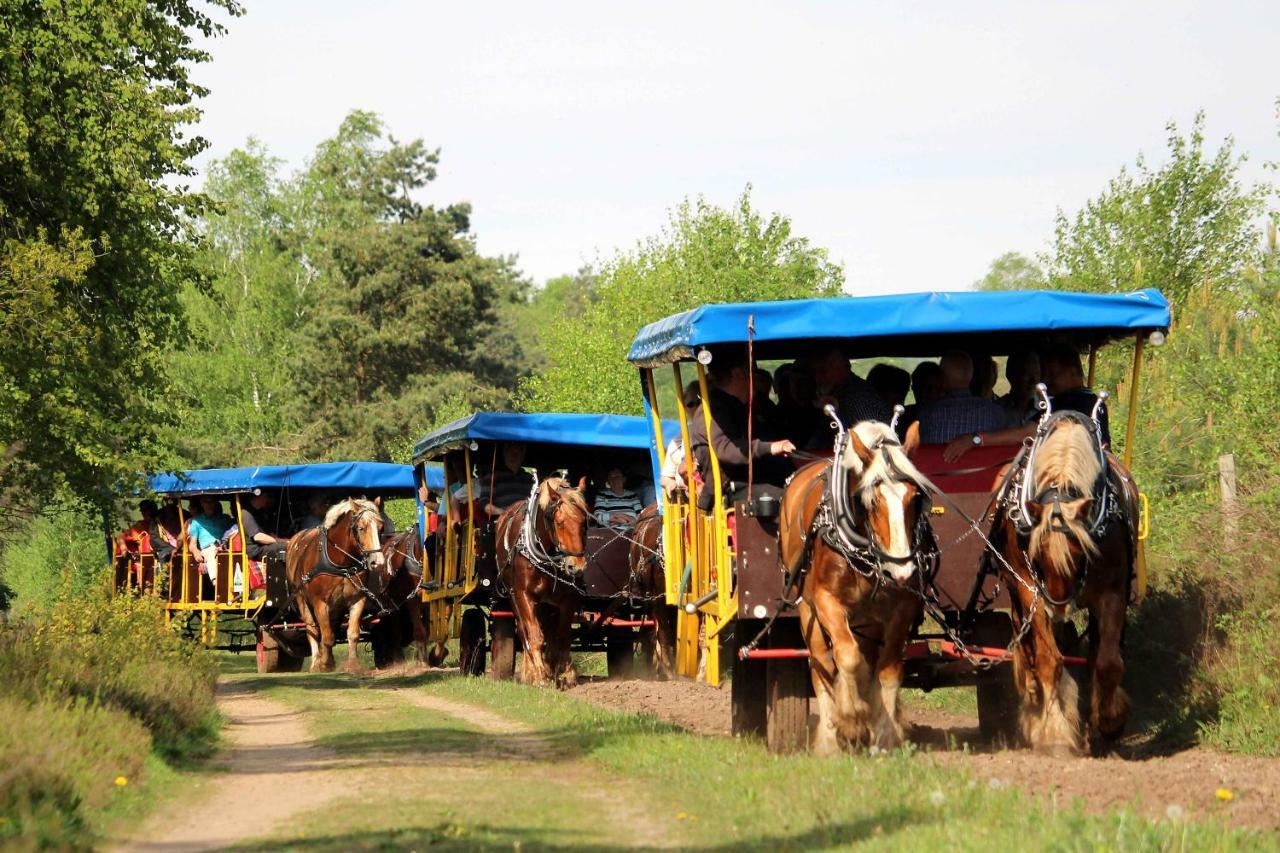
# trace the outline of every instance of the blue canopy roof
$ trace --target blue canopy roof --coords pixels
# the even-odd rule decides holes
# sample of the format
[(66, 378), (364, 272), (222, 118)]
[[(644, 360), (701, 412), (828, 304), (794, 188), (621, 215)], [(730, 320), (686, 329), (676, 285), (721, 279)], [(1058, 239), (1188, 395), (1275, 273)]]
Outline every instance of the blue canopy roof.
[(1157, 289), (1147, 289), (1124, 294), (1099, 294), (1055, 291), (943, 292), (730, 304), (708, 304), (646, 325), (635, 338), (627, 358), (644, 366), (690, 358), (697, 347), (747, 341), (748, 318), (754, 318), (754, 341), (765, 344), (775, 341), (832, 340), (863, 343), (851, 348), (863, 355), (932, 355), (956, 345), (945, 338), (1006, 333), (1013, 337), (1055, 333), (1074, 334), (1083, 342), (1097, 343), (1142, 332), (1167, 329), (1170, 323), (1169, 303)]
[(498, 412), (479, 412), (450, 423), (422, 437), (415, 445), (413, 454), (415, 461), (438, 456), (471, 440), (516, 441), (531, 443), (636, 449), (649, 449), (651, 439), (647, 419), (638, 416), (562, 413), (531, 414)]
[[(335, 462), (296, 465), (197, 470), (154, 475), (149, 479), (150, 490), (162, 494), (195, 494), (217, 492), (243, 492), (258, 488), (318, 488), (386, 493), (401, 492), (413, 495), (416, 491), (413, 469), (410, 465), (375, 462)], [(438, 491), (444, 487), (443, 472), (438, 466), (427, 466), (427, 486)]]

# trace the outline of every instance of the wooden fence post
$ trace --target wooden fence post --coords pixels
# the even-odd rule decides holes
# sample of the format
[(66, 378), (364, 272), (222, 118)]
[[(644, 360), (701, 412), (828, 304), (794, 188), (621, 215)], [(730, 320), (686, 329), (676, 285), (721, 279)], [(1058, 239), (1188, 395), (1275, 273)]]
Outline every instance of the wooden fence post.
[(1218, 457), (1218, 472), (1221, 500), (1221, 508), (1223, 519), (1224, 545), (1229, 549), (1236, 545), (1238, 530), (1238, 517), (1239, 509), (1237, 495), (1237, 481), (1234, 454), (1226, 453)]

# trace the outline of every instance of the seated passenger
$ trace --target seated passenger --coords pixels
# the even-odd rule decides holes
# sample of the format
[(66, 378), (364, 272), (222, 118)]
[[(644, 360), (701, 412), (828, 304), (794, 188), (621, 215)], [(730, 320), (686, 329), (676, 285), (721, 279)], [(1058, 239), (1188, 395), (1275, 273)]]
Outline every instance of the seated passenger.
[(160, 564), (168, 564), (174, 553), (181, 546), (182, 528), (177, 500), (169, 497), (154, 519), (150, 535), (152, 550)]
[(675, 438), (668, 444), (660, 477), (660, 484), (666, 498), (673, 501), (688, 492), (686, 481), (687, 466), (685, 450), (683, 442), (680, 438)]
[(898, 405), (904, 405), (911, 383), (911, 376), (905, 369), (884, 363), (878, 363), (872, 367), (867, 376), (867, 382), (886, 404), (892, 407)]
[(901, 438), (905, 438), (910, 427), (919, 420), (920, 411), (940, 399), (942, 392), (942, 374), (940, 368), (936, 362), (926, 360), (918, 363), (911, 373), (911, 386), (913, 402), (905, 407), (905, 411), (898, 424), (898, 433)]
[(1005, 376), (1010, 386), (1010, 391), (996, 400), (1008, 412), (1015, 423), (1022, 423), (1037, 414), (1035, 403), (1035, 385), (1040, 382), (1041, 372), (1039, 356), (1036, 352), (1029, 350), (1011, 354), (1006, 361)]
[(383, 537), (390, 537), (396, 535), (396, 527), (393, 521), (387, 513), (385, 509), (385, 501), (384, 497), (379, 495), (373, 498), (372, 502), (378, 509), (380, 516), (381, 524), (380, 535)]
[(606, 487), (596, 495), (594, 517), (601, 525), (617, 528), (628, 528), (634, 526), (636, 519), (643, 507), (640, 498), (634, 491), (627, 489), (625, 472), (616, 467), (609, 470), (606, 479)]
[(975, 355), (971, 356), (973, 365), (973, 378), (970, 385), (970, 389), (974, 397), (985, 400), (995, 400), (994, 388), (998, 379), (998, 366), (993, 358), (987, 355)]
[(845, 353), (838, 347), (832, 346), (821, 351), (813, 358), (813, 376), (817, 384), (819, 412), (827, 404), (834, 405), (841, 421), (847, 429), (861, 421), (877, 421), (887, 424), (892, 420), (892, 407), (883, 400), (868, 382), (855, 374)]
[(298, 523), (294, 533), (322, 526), (326, 514), (332, 502), (328, 496), (323, 493), (314, 493), (308, 501), (308, 515), (303, 517)]
[[(1098, 396), (1085, 385), (1085, 377), (1079, 353), (1071, 346), (1055, 346), (1041, 355), (1040, 361), (1052, 411), (1069, 410), (1091, 415)], [(988, 432), (978, 431), (972, 436), (960, 436), (953, 440), (944, 451), (944, 458), (949, 462), (957, 460), (972, 447), (991, 445), (1017, 445), (1036, 433), (1038, 419), (1022, 425)], [(1104, 449), (1110, 448), (1109, 417), (1105, 403), (1099, 411), (1100, 434)]]
[(115, 541), (115, 556), (128, 556), (132, 558), (152, 553), (151, 532), (159, 509), (153, 500), (142, 500), (137, 507), (141, 518), (122, 531)]
[[(734, 501), (745, 499), (748, 479), (748, 459), (760, 460), (754, 467), (755, 483), (779, 493), (787, 478), (795, 469), (779, 457), (789, 454), (797, 448), (790, 440), (777, 438), (779, 431), (776, 424), (757, 418), (752, 430), (752, 441), (748, 445), (748, 369), (745, 358), (732, 350), (726, 350), (714, 356), (709, 372), (711, 381), (707, 400), (700, 405), (710, 407), (711, 433), (707, 435), (706, 420), (700, 409), (691, 419), (690, 432), (691, 450), (700, 471), (710, 471), (710, 453), (713, 449), (720, 463), (722, 486)], [(715, 497), (707, 479), (698, 495), (698, 505), (705, 510), (714, 505)]]
[[(503, 442), (498, 454), (498, 466), (491, 472), (478, 472), (473, 484), (473, 498), (480, 501), (486, 516), (495, 517), (514, 504), (529, 497), (534, 483), (534, 476), (522, 467), (526, 453), (526, 444), (522, 442)], [(451, 500), (453, 504), (453, 518), (462, 520), (461, 502), (466, 500), (467, 493), (464, 485), (453, 492)]]
[(203, 496), (199, 499), (201, 511), (188, 522), (189, 549), (197, 565), (209, 578), (216, 590), (217, 569), (217, 557), (220, 544), (235, 525), (234, 520), (222, 510), (222, 503), (213, 496)]
[(277, 503), (273, 493), (257, 489), (252, 495), (247, 503), (242, 508), (242, 532), (247, 556), (254, 561), (262, 561), (271, 555), (284, 556), (287, 547), (288, 539), (278, 535), (277, 514), (272, 511)]
[(952, 351), (945, 354), (940, 361), (943, 395), (939, 400), (921, 410), (918, 425), (918, 438), (920, 443), (946, 443), (959, 436), (970, 436), (983, 431), (1001, 429), (1010, 425), (1010, 419), (1004, 410), (992, 400), (975, 397), (971, 391), (973, 376), (973, 364), (969, 355), (960, 351)]
[(811, 446), (817, 436), (824, 441), (828, 436), (828, 419), (816, 404), (816, 386), (808, 360), (798, 360), (790, 364), (783, 364), (775, 373), (775, 388), (778, 397), (777, 422), (783, 436), (789, 439), (798, 447)]

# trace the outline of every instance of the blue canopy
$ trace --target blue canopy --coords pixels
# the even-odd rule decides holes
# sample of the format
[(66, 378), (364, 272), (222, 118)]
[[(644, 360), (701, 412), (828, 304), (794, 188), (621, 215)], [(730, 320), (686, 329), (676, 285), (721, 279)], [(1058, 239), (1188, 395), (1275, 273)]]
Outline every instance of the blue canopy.
[[(648, 450), (651, 440), (648, 421), (639, 416), (562, 413), (531, 414), (498, 412), (479, 412), (450, 423), (422, 437), (415, 445), (413, 455), (416, 462), (426, 458), (435, 458), (471, 440), (516, 441), (538, 444), (573, 445)], [(673, 423), (663, 428), (679, 429)]]
[(754, 321), (754, 340), (769, 350), (770, 341), (840, 340), (855, 355), (932, 355), (962, 344), (961, 338), (999, 334), (1002, 338), (1025, 339), (1059, 333), (1089, 344), (1167, 328), (1171, 322), (1168, 302), (1157, 289), (1147, 289), (1124, 294), (1100, 294), (1056, 291), (944, 292), (730, 304), (708, 304), (646, 325), (634, 340), (627, 358), (643, 367), (690, 358), (697, 347), (746, 341), (749, 317)]
[[(197, 470), (153, 475), (149, 481), (151, 490), (157, 493), (177, 495), (221, 492), (226, 493), (245, 492), (257, 488), (316, 488), (387, 493), (401, 492), (409, 496), (417, 492), (413, 469), (410, 465), (375, 462), (334, 462), (296, 465)], [(427, 487), (440, 491), (444, 487), (443, 472), (438, 466), (427, 466)]]

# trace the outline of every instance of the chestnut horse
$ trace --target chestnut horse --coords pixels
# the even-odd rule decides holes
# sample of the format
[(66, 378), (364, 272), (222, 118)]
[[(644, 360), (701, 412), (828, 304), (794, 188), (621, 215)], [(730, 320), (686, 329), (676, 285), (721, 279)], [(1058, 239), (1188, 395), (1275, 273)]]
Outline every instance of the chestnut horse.
[(846, 432), (839, 424), (835, 458), (810, 464), (793, 475), (781, 500), (780, 557), (799, 593), (798, 607), (801, 629), (810, 653), (810, 670), (818, 708), (818, 723), (812, 747), (817, 754), (832, 754), (847, 746), (866, 745), (892, 750), (904, 740), (897, 695), (903, 678), (903, 656), (909, 633), (922, 615), (922, 597), (936, 570), (937, 552), (928, 518), (929, 495), (923, 479), (904, 453), (892, 427), (868, 420)]
[(649, 600), (649, 613), (655, 624), (652, 640), (652, 663), (654, 675), (662, 679), (670, 678), (674, 670), (674, 659), (677, 610), (667, 603), (665, 596), (665, 565), (662, 547), (663, 519), (654, 503), (643, 510), (638, 517), (630, 539), (629, 560), (631, 571), (631, 594)]
[(591, 515), (582, 491), (586, 479), (575, 489), (564, 478), (552, 477), (535, 486), (534, 495), (507, 508), (496, 521), (496, 556), (502, 584), (509, 591), (524, 650), (519, 679), (526, 684), (545, 684), (553, 681), (563, 689), (575, 685), (577, 676), (571, 657), (572, 623), (580, 608), (582, 576), (586, 563), (587, 528)]
[(385, 590), (378, 590), (379, 594), (395, 612), (386, 616), (373, 630), (375, 647), (380, 648), (387, 664), (403, 660), (404, 622), (408, 620), (419, 661), (425, 664), (438, 665), (443, 659), (443, 644), (439, 644), (429, 655), (427, 628), (422, 615), (423, 605), (419, 593), (424, 572), (423, 549), (418, 527), (414, 526), (383, 541), (382, 551), (385, 562), (387, 582)]
[(1137, 550), (1137, 489), (1127, 469), (1099, 445), (1097, 423), (1076, 412), (1066, 410), (1049, 415), (1001, 492), (990, 537), (1001, 558), (996, 560), (1012, 599), (1015, 636), (1022, 638), (1014, 648), (1013, 679), (1020, 702), (1019, 724), (1023, 738), (1038, 751), (1079, 755), (1087, 745), (1079, 717), (1078, 687), (1064, 665), (1053, 624), (1065, 621), (1072, 606), (1089, 610), (1088, 665), (1090, 684), (1089, 730), (1094, 739), (1112, 739), (1122, 732), (1130, 712), (1127, 696), (1119, 684), (1125, 671), (1120, 649), (1125, 623), (1130, 581)]
[(347, 498), (330, 508), (321, 526), (302, 531), (289, 540), (286, 555), (286, 577), (297, 598), (298, 608), (306, 623), (312, 654), (311, 672), (333, 670), (334, 623), (343, 613), (347, 614), (348, 652), (344, 668), (350, 671), (360, 670), (357, 647), (366, 602), (372, 594), (369, 585), (371, 571), (383, 570), (385, 562), (379, 537), (381, 518), (378, 508), (371, 501)]

